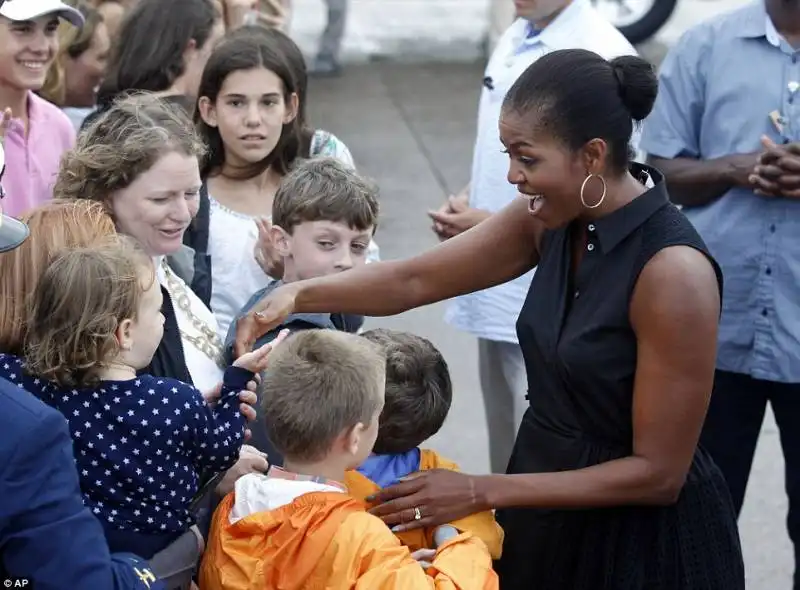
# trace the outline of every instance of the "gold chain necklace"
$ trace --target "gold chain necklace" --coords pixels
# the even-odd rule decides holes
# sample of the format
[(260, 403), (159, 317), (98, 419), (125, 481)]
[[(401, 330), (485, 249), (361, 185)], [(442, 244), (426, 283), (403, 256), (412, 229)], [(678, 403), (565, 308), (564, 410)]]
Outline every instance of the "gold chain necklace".
[(191, 300), (186, 286), (174, 276), (165, 259), (163, 259), (162, 264), (167, 284), (167, 288), (173, 300), (189, 319), (195, 329), (199, 332), (198, 336), (190, 334), (180, 328), (180, 322), (177, 322), (182, 339), (189, 342), (196, 348), (203, 353), (216, 364), (219, 368), (224, 369), (225, 365), (223, 358), (223, 344), (217, 332), (209, 327), (206, 322), (197, 317), (191, 310)]

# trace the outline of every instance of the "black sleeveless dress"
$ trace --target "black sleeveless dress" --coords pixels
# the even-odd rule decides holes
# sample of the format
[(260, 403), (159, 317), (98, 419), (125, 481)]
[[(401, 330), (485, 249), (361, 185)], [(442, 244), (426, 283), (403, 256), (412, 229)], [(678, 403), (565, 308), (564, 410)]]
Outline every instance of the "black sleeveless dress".
[[(669, 200), (661, 173), (649, 167), (634, 165), (633, 174), (650, 178), (656, 184), (633, 202), (587, 227), (588, 243), (574, 280), (570, 280), (570, 227), (545, 233), (542, 243), (542, 257), (516, 327), (529, 378), (530, 406), (523, 419), (507, 473), (537, 473), (579, 469), (631, 455), (632, 449), (632, 404), (634, 375), (637, 361), (636, 338), (629, 321), (629, 304), (635, 283), (646, 262), (662, 248), (677, 245), (691, 246), (704, 253), (714, 265), (721, 293), (722, 273), (689, 221)], [(632, 506), (579, 510), (507, 509), (498, 511), (498, 520), (506, 532), (502, 558), (496, 565), (503, 590), (734, 590), (744, 589), (744, 569), (735, 514), (724, 477), (703, 449), (698, 448), (677, 504), (669, 506)]]

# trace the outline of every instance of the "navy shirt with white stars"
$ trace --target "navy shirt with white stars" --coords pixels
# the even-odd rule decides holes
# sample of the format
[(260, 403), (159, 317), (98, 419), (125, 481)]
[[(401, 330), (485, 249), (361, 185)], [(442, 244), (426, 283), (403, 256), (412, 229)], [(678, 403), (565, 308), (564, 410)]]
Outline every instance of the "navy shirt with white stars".
[(0, 376), (23, 388), (63, 414), (69, 424), (84, 502), (107, 528), (146, 534), (182, 533), (193, 523), (188, 508), (199, 487), (199, 475), (208, 471), (223, 472), (235, 463), (244, 440), (245, 419), (240, 410), (239, 394), (253, 377), (253, 372), (237, 367), (229, 367), (225, 372), (221, 397), (214, 407), (210, 407), (195, 387), (176, 380), (143, 375), (127, 381), (104, 381), (90, 389), (67, 389), (25, 373), (23, 359), (0, 353)]

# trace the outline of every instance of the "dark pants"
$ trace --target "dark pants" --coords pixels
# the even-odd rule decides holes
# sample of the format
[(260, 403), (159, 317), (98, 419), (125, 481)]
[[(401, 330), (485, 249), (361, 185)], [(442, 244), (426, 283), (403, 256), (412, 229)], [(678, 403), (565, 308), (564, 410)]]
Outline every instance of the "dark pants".
[(785, 479), (789, 505), (787, 525), (789, 536), (794, 545), (795, 561), (794, 590), (800, 590), (800, 384), (789, 384), (755, 379), (743, 374), (717, 371), (709, 409), (701, 437), (701, 443), (710, 454), (723, 473), (730, 489), (737, 515), (741, 510), (754, 455), (767, 404), (771, 404), (778, 428), (785, 461)]

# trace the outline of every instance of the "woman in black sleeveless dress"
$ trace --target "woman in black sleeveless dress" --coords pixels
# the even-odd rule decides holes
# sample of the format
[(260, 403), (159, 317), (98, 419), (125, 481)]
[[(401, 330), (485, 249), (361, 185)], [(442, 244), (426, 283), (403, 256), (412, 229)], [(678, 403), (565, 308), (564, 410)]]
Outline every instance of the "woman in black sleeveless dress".
[(722, 475), (697, 442), (712, 389), (722, 282), (721, 271), (688, 221), (669, 201), (663, 177), (656, 169), (628, 162), (632, 120), (645, 119), (655, 99), (658, 84), (652, 66), (637, 57), (621, 57), (609, 62), (586, 50), (556, 51), (535, 62), (506, 94), (499, 134), (511, 157), (508, 180), (518, 186), (523, 197), (464, 234), (408, 261), (375, 265), (336, 276), (295, 283), (271, 292), (239, 326), (239, 351), (290, 312), (342, 311), (367, 315), (386, 315), (498, 284), (539, 265), (517, 326), (528, 374), (530, 407), (521, 426), (506, 475), (472, 476), (436, 470), (383, 491), (373, 512), (401, 528), (438, 525), (492, 507), (506, 533), (502, 558), (496, 565), (503, 590), (743, 590), (744, 570), (734, 510)]

